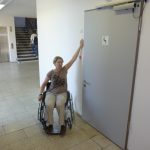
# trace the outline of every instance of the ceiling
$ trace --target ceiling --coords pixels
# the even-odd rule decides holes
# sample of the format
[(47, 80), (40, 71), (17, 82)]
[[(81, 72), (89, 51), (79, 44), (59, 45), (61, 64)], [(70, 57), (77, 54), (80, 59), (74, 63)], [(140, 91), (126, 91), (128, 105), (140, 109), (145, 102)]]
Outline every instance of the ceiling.
[[(0, 15), (14, 16), (17, 17), (36, 17), (36, 0), (12, 0), (10, 3), (1, 10), (0, 11)], [(3, 0), (4, 2), (9, 0)]]

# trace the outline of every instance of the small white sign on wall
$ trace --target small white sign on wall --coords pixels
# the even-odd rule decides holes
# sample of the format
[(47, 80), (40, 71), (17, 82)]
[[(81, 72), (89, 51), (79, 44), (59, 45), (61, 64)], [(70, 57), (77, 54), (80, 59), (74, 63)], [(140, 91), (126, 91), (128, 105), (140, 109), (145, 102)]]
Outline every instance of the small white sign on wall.
[(108, 46), (109, 44), (109, 36), (104, 35), (103, 37), (102, 35), (102, 46)]

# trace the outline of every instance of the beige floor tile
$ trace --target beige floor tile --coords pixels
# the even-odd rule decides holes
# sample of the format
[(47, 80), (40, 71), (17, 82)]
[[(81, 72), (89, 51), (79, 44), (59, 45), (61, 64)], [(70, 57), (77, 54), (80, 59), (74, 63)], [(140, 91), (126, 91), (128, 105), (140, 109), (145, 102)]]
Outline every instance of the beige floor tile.
[(34, 125), (24, 129), (24, 131), (28, 137), (37, 136), (35, 135), (40, 136), (46, 136), (44, 131), (42, 127), (43, 126), (39, 124), (35, 124), (37, 125)]
[(34, 150), (34, 144), (33, 146), (30, 140), (31, 139), (22, 139), (20, 140), (15, 142), (5, 147), (4, 150)]
[(38, 145), (34, 146), (34, 150), (68, 150), (63, 147), (61, 146), (60, 148), (58, 144), (57, 145), (53, 143), (49, 143), (51, 142), (48, 143), (43, 145)]
[(53, 147), (53, 150), (66, 150), (80, 143), (84, 142), (84, 141), (89, 139), (89, 138), (85, 132), (81, 131), (75, 127), (73, 127), (72, 130), (68, 129), (67, 130), (66, 135), (62, 137), (63, 136), (55, 135), (48, 136), (48, 140), (50, 140), (50, 147)]
[(91, 140), (87, 140), (89, 141), (86, 141), (75, 146), (68, 150), (102, 150), (98, 145)]
[(97, 130), (88, 124), (83, 123), (85, 124), (78, 126), (78, 129), (83, 131), (87, 134), (89, 138), (93, 138), (91, 137), (98, 135), (99, 133)]
[(30, 117), (25, 117), (27, 118), (22, 118), (17, 120), (14, 122), (4, 125), (4, 126), (6, 133), (9, 133), (23, 129), (36, 124), (39, 123), (38, 120), (34, 119), (36, 118)]
[(104, 148), (112, 144), (112, 142), (110, 141), (102, 135), (100, 133), (99, 135), (92, 138), (91, 140), (92, 140), (99, 145), (100, 145), (100, 147)]
[(46, 150), (52, 146), (49, 145), (53, 145), (53, 142), (51, 142), (50, 138), (51, 137), (46, 135), (44, 136), (39, 135), (35, 135), (29, 138), (29, 139), (34, 147), (35, 147), (36, 150), (39, 149), (39, 150), (43, 148), (43, 150)]
[(83, 130), (89, 137), (90, 138), (99, 134), (99, 132), (91, 126), (88, 124), (83, 120), (82, 119), (82, 118), (77, 115), (75, 115), (75, 120), (74, 125), (79, 129)]
[(111, 145), (105, 148), (104, 150), (121, 150), (119, 147), (114, 144), (111, 144)]
[(27, 112), (14, 113), (16, 119), (19, 120), (23, 120), (23, 118), (31, 118), (32, 117), (31, 114), (32, 113), (30, 113), (26, 111)]
[(80, 116), (75, 114), (75, 119), (74, 123), (77, 127), (84, 126), (86, 123)]
[(11, 144), (15, 142), (20, 140), (21, 139), (26, 139), (27, 137), (24, 131), (23, 130), (19, 130), (21, 131), (14, 132), (6, 135), (0, 136), (0, 149), (2, 149)]
[(4, 112), (0, 111), (0, 118), (6, 118), (11, 116), (12, 115), (11, 112), (7, 112), (3, 111)]
[(69, 138), (66, 138), (62, 137), (62, 140), (56, 141), (58, 142), (51, 141), (51, 143), (49, 143), (49, 148), (51, 148), (53, 150), (67, 150), (71, 147), (75, 145), (74, 143), (73, 145), (72, 141), (71, 143), (69, 139), (69, 142), (67, 139)]
[(16, 121), (16, 118), (14, 117), (9, 117), (11, 116), (6, 117), (2, 116), (4, 117), (0, 117), (0, 126), (4, 126), (8, 124), (10, 124)]
[(4, 126), (4, 128), (7, 134), (8, 133), (9, 133), (21, 130), (21, 129), (25, 128), (25, 127), (22, 122), (16, 122), (18, 121), (11, 123)]
[(5, 134), (5, 130), (3, 126), (0, 126), (0, 136), (4, 135)]
[[(71, 129), (73, 130), (67, 129), (66, 135), (62, 137), (60, 136), (51, 136), (51, 141), (55, 143), (57, 143), (55, 144), (59, 146), (57, 147), (65, 147), (63, 146), (68, 147), (72, 147), (72, 146), (80, 143), (88, 139), (89, 139), (88, 135), (83, 132), (83, 131), (78, 129), (74, 127)], [(64, 144), (65, 142), (65, 146)]]

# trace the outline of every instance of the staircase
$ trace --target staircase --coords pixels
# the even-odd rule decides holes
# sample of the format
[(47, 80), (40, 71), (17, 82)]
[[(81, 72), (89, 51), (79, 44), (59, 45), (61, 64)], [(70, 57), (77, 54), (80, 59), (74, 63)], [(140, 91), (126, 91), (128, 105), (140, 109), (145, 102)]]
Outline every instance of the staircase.
[(27, 61), (38, 60), (38, 56), (37, 58), (33, 53), (32, 55), (32, 50), (30, 42), (30, 35), (27, 29), (28, 28), (21, 27), (17, 27), (15, 28), (16, 30), (16, 38), (17, 54), (17, 60), (18, 62)]

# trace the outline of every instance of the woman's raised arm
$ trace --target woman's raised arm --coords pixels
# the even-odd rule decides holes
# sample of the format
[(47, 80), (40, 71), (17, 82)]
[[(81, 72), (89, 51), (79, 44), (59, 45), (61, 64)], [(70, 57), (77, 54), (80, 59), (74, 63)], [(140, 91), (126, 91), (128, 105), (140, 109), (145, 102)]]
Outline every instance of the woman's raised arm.
[(84, 45), (84, 40), (82, 38), (80, 41), (80, 45), (78, 49), (76, 51), (71, 59), (65, 66), (66, 69), (68, 70), (70, 68), (77, 58), (80, 52)]

